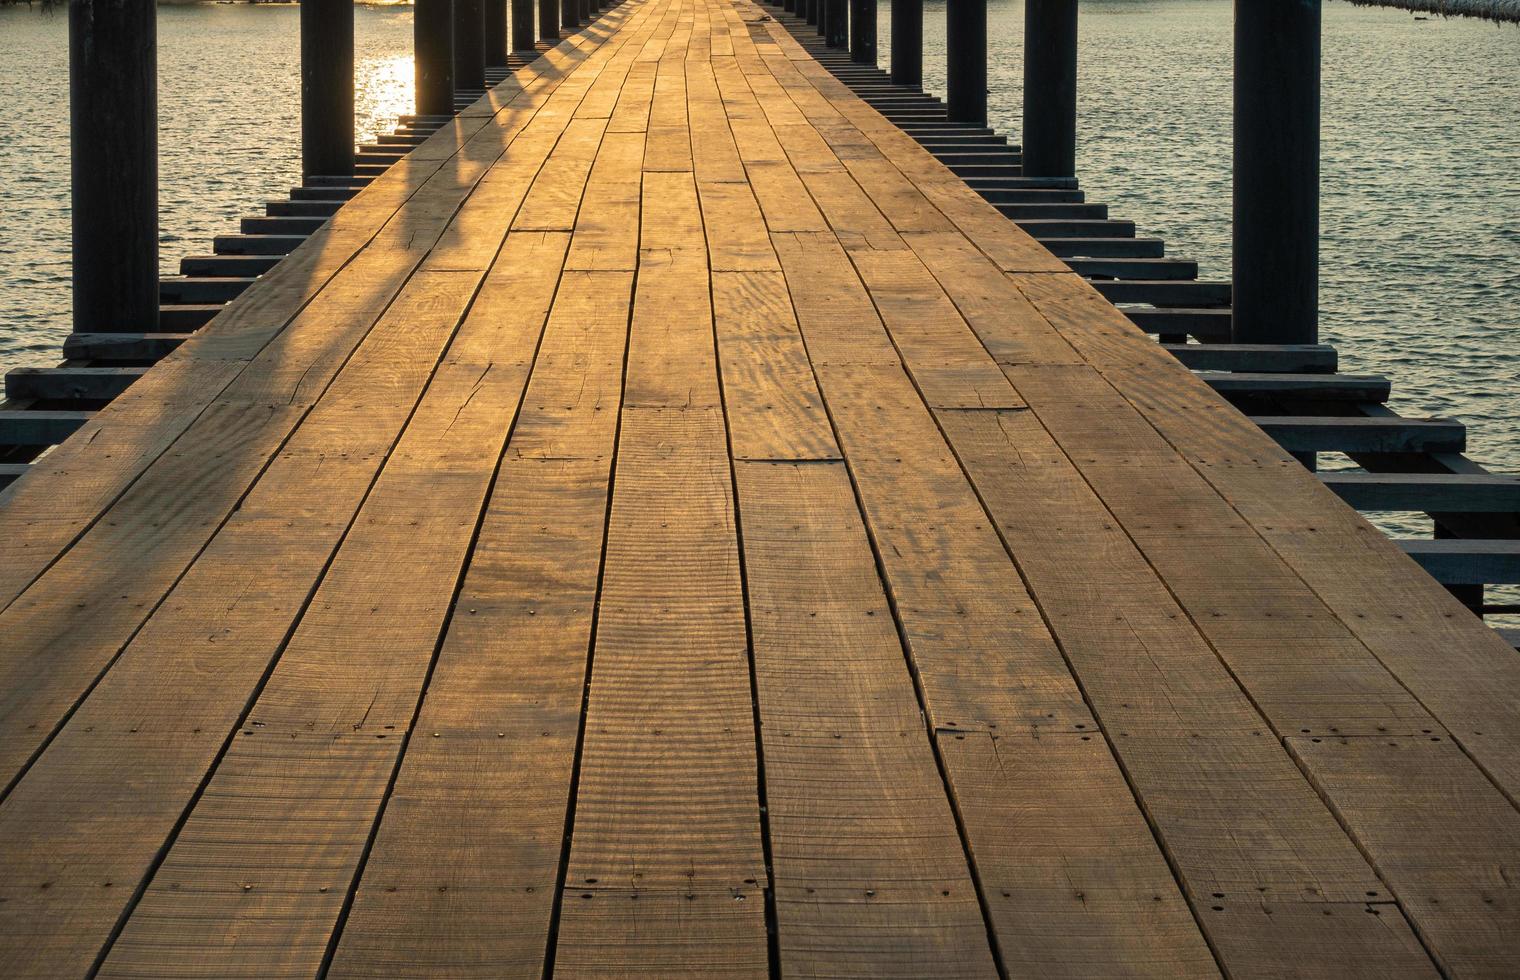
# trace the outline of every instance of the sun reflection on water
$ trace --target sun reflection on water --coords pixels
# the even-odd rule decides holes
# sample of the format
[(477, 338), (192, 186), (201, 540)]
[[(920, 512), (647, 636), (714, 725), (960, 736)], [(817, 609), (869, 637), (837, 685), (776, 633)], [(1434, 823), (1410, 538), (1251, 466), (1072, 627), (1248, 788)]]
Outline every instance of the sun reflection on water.
[(386, 57), (356, 57), (356, 135), (360, 143), (373, 142), (378, 134), (391, 132), (397, 124), (399, 116), (411, 112), (414, 98), (414, 76), (411, 52), (405, 54)]

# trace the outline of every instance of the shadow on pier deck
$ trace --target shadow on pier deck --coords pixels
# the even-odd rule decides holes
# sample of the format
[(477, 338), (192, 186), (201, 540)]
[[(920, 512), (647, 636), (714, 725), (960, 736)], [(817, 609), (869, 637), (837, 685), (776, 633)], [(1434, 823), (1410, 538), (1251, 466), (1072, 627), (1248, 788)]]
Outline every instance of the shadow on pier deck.
[(1499, 976), (1520, 958), (1520, 659), (1493, 631), (1096, 291), (820, 65), (766, 10), (742, 0), (629, 0), (444, 124), (0, 496), (0, 971), (9, 976), (814, 975), (899, 976)]

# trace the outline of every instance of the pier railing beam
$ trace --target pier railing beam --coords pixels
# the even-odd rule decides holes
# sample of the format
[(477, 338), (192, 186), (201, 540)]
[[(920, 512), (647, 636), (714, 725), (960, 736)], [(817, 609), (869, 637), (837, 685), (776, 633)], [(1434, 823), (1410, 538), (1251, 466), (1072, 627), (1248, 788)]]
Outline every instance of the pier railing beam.
[(484, 9), (483, 0), (453, 0), (454, 18), (455, 89), (460, 90), (481, 90), (485, 88), (485, 70)]
[(535, 51), (536, 29), (534, 0), (511, 0), (511, 44), (513, 50), (521, 52)]
[(923, 0), (891, 0), (890, 78), (893, 83), (900, 85), (921, 86), (923, 78), (922, 70), (923, 54)]
[(877, 62), (877, 0), (850, 0), (850, 47), (851, 61), (875, 66)]
[(557, 43), (560, 36), (560, 19), (559, 0), (539, 0), (539, 36), (541, 40)]
[(1319, 238), (1320, 0), (1235, 0), (1233, 275), (1233, 338), (1236, 343), (1275, 344), (1316, 344)]
[(417, 113), (424, 115), (451, 115), (454, 110), (454, 49), (453, 0), (415, 0), (414, 15), (414, 47)]
[(509, 0), (484, 0), (483, 16), (484, 20), (484, 63), (486, 67), (498, 68), (506, 66), (508, 50), (508, 9)]
[(300, 7), (300, 38), (302, 101), (302, 154), (303, 176), (326, 175), (353, 175), (355, 150), (354, 17), (352, 0), (302, 0)]
[(74, 0), (69, 5), (69, 59), (72, 201), (73, 329), (84, 332), (156, 332), (159, 310), (156, 6), (148, 0)]
[(1022, 155), (1024, 176), (1036, 177), (1074, 177), (1076, 148), (1078, 7), (1077, 0), (1026, 0), (1025, 15)]
[(951, 120), (985, 127), (987, 118), (987, 31), (986, 0), (946, 0), (947, 88), (947, 117)]
[(848, 21), (850, 0), (823, 0), (823, 15), (820, 21), (821, 32), (825, 37), (826, 44), (830, 47), (847, 48), (849, 41)]

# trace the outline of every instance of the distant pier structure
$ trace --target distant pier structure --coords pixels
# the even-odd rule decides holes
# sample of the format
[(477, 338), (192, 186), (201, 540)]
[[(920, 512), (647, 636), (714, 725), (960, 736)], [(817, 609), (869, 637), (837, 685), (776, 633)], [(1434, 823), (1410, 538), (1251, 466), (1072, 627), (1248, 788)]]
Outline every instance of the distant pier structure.
[[(1021, 139), (988, 126), (986, 5), (949, 0), (946, 98), (923, 92), (922, 3), (893, 0), (890, 52), (878, 48), (873, 0), (417, 0), (417, 111), (372, 144), (353, 146), (353, 10), (337, 0), (302, 6), (302, 183), (166, 278), (157, 273), (155, 25), (151, 4), (80, 0), (71, 7), (76, 327), (57, 367), (9, 372), (0, 425), (0, 976), (1468, 977), (1512, 974), (1520, 948), (1520, 656), (1482, 617), (1515, 612), (1490, 586), (1520, 584), (1520, 482), (1468, 460), (1460, 422), (1394, 414), (1385, 377), (1343, 374), (1317, 332), (1319, 3), (1236, 0), (1234, 283), (1214, 281), (1084, 193), (1077, 177), (1078, 3), (1027, 0)], [(1356, 510), (1429, 514), (1430, 539), (1390, 541)], [(1319, 472), (1325, 453), (1358, 465)]]

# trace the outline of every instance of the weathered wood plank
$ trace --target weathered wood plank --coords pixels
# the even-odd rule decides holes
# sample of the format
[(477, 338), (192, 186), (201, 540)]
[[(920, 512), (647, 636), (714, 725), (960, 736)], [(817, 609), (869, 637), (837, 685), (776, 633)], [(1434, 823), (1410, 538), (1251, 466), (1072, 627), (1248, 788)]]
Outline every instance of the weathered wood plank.
[(763, 736), (769, 828), (774, 865), (781, 969), (788, 974), (922, 977), (992, 976), (995, 969), (977, 893), (848, 476), (841, 464), (741, 463), (736, 467), (753, 640), (757, 702)]
[(329, 975), (383, 977), (416, 971), (487, 977), (541, 975), (559, 873), (588, 656), (617, 419), (631, 277), (628, 273), (568, 274), (560, 290), (417, 723), (357, 892)]

